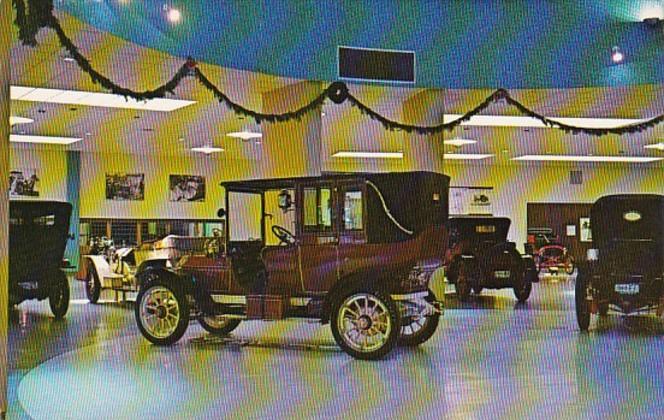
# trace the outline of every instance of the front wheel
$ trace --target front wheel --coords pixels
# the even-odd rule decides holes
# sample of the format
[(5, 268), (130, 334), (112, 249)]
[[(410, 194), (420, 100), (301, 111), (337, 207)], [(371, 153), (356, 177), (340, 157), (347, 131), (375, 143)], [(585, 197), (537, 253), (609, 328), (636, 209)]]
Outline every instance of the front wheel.
[(98, 301), (100, 296), (101, 290), (101, 285), (97, 271), (94, 264), (90, 263), (88, 267), (86, 279), (85, 284), (85, 289), (86, 295), (91, 304), (96, 304)]
[(521, 280), (517, 282), (513, 289), (515, 296), (519, 303), (525, 303), (528, 299), (531, 293), (532, 289), (532, 282), (528, 279), (523, 276)]
[(455, 289), (458, 299), (463, 302), (468, 300), (470, 295), (471, 289), (471, 285), (473, 281), (471, 268), (469, 264), (464, 262), (461, 262), (459, 267), (455, 284)]
[[(440, 313), (417, 318), (407, 325), (402, 325), (399, 340), (399, 344), (406, 346), (417, 346), (425, 342), (431, 338), (437, 329), (439, 323)], [(429, 295), (424, 299), (431, 304), (437, 300), (433, 291), (429, 290)]]
[(236, 319), (229, 318), (221, 316), (212, 316), (201, 316), (198, 320), (199, 323), (205, 330), (214, 335), (223, 336), (228, 334), (240, 325), (240, 320)]
[(575, 289), (575, 307), (578, 325), (581, 331), (588, 331), (589, 328), (591, 315), (587, 281), (583, 275), (578, 275), (576, 280)]
[(64, 317), (68, 310), (70, 294), (70, 291), (67, 277), (65, 273), (61, 271), (57, 271), (51, 280), (49, 295), (49, 305), (52, 312), (56, 319), (60, 319)]
[(144, 285), (139, 291), (135, 306), (135, 317), (140, 331), (147, 340), (157, 345), (170, 345), (175, 343), (185, 334), (189, 321), (189, 306), (186, 295), (180, 288), (176, 287), (170, 282), (157, 279)]
[(357, 359), (372, 360), (380, 359), (386, 355), (393, 349), (397, 342), (400, 330), (400, 316), (397, 306), (390, 296), (376, 290), (370, 289), (368, 290), (356, 290), (342, 295), (332, 304), (331, 323), (331, 329), (336, 342), (345, 352)]

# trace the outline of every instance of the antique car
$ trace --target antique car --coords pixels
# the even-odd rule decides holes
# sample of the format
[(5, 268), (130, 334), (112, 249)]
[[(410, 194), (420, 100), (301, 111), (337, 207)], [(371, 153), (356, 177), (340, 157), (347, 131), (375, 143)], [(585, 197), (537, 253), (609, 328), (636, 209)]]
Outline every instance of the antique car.
[(569, 275), (574, 274), (575, 267), (574, 258), (569, 253), (566, 247), (560, 244), (548, 244), (539, 248), (538, 252), (535, 256), (535, 261), (538, 273), (543, 271), (547, 271), (550, 273), (556, 273), (563, 272)]
[(61, 270), (66, 243), (70, 237), (69, 230), (72, 206), (67, 202), (21, 200), (19, 201), (10, 201), (9, 234), (9, 305), (16, 305), (28, 299), (48, 300), (53, 315), (57, 318), (63, 318), (68, 309), (70, 292), (67, 275)]
[(204, 329), (214, 334), (228, 334), (244, 319), (276, 320), (291, 317), (316, 319), (330, 324), (334, 339), (345, 352), (358, 359), (375, 359), (385, 356), (398, 343), (414, 346), (426, 341), (435, 333), (443, 305), (428, 287), (433, 271), (441, 267), (447, 240), (444, 224), (448, 215), (448, 176), (426, 172), (329, 175), (298, 178), (225, 182), (225, 208), (219, 210), (219, 217), (226, 217), (224, 243), (215, 255), (192, 254), (183, 256), (173, 268), (163, 267), (150, 269), (139, 275), (140, 289), (135, 308), (136, 321), (141, 332), (152, 344), (169, 345), (182, 338), (191, 317), (196, 318)]
[(600, 197), (593, 205), (591, 211), (591, 228), (593, 248), (588, 251), (588, 261), (578, 267), (575, 292), (577, 322), (582, 331), (588, 331), (592, 315), (597, 314), (604, 316), (611, 310), (624, 315), (640, 314), (655, 311), (659, 317), (664, 313), (664, 195), (644, 194), (625, 194)]
[(506, 241), (511, 221), (507, 217), (479, 217), (470, 216), (452, 218), (448, 221), (449, 243), (446, 261), (448, 282), (454, 284), (458, 299), (464, 301), (468, 299), (472, 291), (479, 295), (484, 288), (513, 288), (515, 296), (520, 303), (524, 302), (529, 298), (533, 282), (539, 281), (534, 261), (532, 255), (521, 255), (516, 248), (515, 243)]
[(124, 247), (116, 249), (112, 239), (104, 238), (95, 238), (91, 241), (90, 254), (82, 256), (79, 272), (75, 275), (77, 279), (85, 282), (85, 290), (89, 301), (94, 304), (98, 303), (102, 290), (112, 290), (118, 293), (122, 293), (123, 299), (130, 293), (138, 291), (137, 276), (144, 270), (151, 267), (171, 267), (183, 255), (190, 252), (199, 251), (210, 256), (217, 251), (221, 243), (221, 233), (220, 229), (215, 229), (212, 237), (193, 237), (169, 235), (157, 242), (146, 242), (136, 247)]

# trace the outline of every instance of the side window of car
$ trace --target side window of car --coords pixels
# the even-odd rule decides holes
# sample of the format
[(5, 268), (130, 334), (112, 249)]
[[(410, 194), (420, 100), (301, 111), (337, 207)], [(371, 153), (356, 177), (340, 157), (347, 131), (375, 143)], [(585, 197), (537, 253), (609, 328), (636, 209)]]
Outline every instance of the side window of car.
[(344, 192), (343, 213), (344, 230), (348, 231), (359, 230), (363, 230), (363, 202), (362, 191), (358, 190), (350, 190)]
[(332, 192), (331, 188), (325, 187), (305, 187), (303, 193), (303, 202), (304, 224), (305, 230), (322, 230), (324, 231), (332, 229)]

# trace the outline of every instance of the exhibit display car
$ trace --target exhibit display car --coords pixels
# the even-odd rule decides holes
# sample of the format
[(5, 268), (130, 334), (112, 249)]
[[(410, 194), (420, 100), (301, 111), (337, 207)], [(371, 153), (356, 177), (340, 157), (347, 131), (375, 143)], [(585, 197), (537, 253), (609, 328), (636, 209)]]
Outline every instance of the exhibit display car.
[(529, 298), (532, 288), (532, 283), (539, 281), (534, 261), (532, 255), (521, 255), (516, 248), (515, 243), (506, 241), (511, 221), (507, 217), (452, 217), (448, 222), (449, 238), (449, 245), (446, 259), (448, 283), (454, 284), (458, 298), (463, 301), (468, 299), (472, 289), (477, 295), (485, 288), (513, 288), (515, 296), (519, 302), (524, 302)]
[(448, 214), (448, 176), (426, 172), (377, 174), (326, 175), (319, 177), (258, 180), (224, 183), (226, 206), (218, 214), (226, 217), (224, 242), (215, 255), (192, 253), (182, 256), (172, 268), (158, 266), (139, 274), (140, 289), (135, 308), (136, 321), (141, 332), (151, 343), (169, 345), (182, 338), (192, 316), (211, 334), (228, 334), (244, 319), (276, 320), (290, 317), (313, 318), (329, 324), (336, 342), (348, 354), (361, 359), (375, 359), (385, 356), (398, 342), (404, 345), (418, 345), (429, 339), (436, 330), (443, 307), (428, 286), (433, 272), (441, 267), (447, 242), (445, 224)]
[(664, 313), (664, 195), (636, 194), (604, 196), (594, 203), (591, 210), (591, 227), (593, 247), (588, 253), (588, 261), (580, 267), (577, 275), (575, 295), (577, 320), (581, 330), (588, 330), (592, 314), (606, 315), (610, 309), (625, 315), (645, 313), (655, 311), (659, 317)]
[(9, 305), (15, 305), (29, 299), (48, 300), (52, 312), (56, 318), (63, 318), (68, 309), (70, 292), (66, 274), (62, 271), (63, 257), (69, 234), (70, 218), (72, 207), (68, 202), (30, 201), (10, 201), (9, 234)]
[(570, 275), (574, 273), (575, 267), (574, 259), (568, 252), (567, 248), (559, 244), (549, 244), (541, 247), (535, 257), (535, 261), (538, 272), (546, 271), (553, 273), (563, 272)]
[(80, 268), (76, 278), (85, 282), (86, 295), (91, 303), (97, 303), (102, 290), (111, 290), (123, 294), (123, 299), (128, 292), (138, 292), (137, 276), (143, 271), (149, 268), (160, 267), (171, 267), (183, 254), (196, 251), (208, 255), (215, 254), (221, 245), (221, 231), (215, 228), (214, 237), (193, 237), (169, 235), (158, 241), (144, 243), (137, 247), (124, 247), (116, 249), (113, 240), (104, 237), (92, 239), (90, 254), (82, 256)]

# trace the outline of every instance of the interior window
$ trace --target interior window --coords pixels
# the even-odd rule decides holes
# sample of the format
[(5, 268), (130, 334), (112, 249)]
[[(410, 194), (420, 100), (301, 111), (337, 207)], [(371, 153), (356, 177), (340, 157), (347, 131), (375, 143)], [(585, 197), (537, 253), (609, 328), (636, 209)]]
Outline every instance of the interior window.
[(363, 210), (362, 191), (346, 191), (344, 195), (344, 230), (363, 230)]
[(329, 188), (305, 188), (303, 200), (304, 218), (304, 228), (318, 228), (322, 230), (327, 230), (332, 228), (332, 190)]

